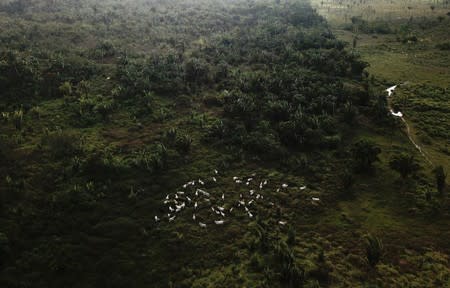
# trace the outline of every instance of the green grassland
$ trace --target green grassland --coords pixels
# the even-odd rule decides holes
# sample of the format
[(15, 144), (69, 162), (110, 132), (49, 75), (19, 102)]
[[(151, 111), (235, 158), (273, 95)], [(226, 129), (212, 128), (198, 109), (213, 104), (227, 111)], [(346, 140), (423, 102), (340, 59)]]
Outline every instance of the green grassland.
[[(414, 1), (410, 2), (394, 1), (372, 3), (373, 10), (369, 17), (365, 12), (370, 3), (358, 4), (343, 1), (337, 6), (327, 2), (321, 3), (313, 2), (319, 13), (325, 15), (332, 24), (333, 30), (339, 39), (355, 44), (356, 49), (363, 59), (371, 65), (366, 70), (386, 85), (395, 84), (403, 84), (398, 91), (394, 100), (396, 107), (405, 112), (416, 140), (427, 152), (435, 163), (449, 168), (448, 156), (449, 135), (444, 131), (448, 131), (448, 105), (450, 98), (448, 91), (450, 84), (450, 56), (448, 49), (442, 48), (450, 37), (449, 30), (448, 4), (441, 2)], [(351, 8), (345, 10), (345, 17), (338, 13), (345, 5)], [(351, 17), (356, 17), (363, 21), (352, 23)], [(385, 28), (377, 32), (377, 26)], [(425, 9), (433, 5), (433, 9)], [(372, 30), (363, 27), (373, 27)]]
[[(435, 45), (447, 43), (449, 22), (443, 3), (430, 10), (429, 3), (416, 2), (410, 10), (416, 20), (402, 30), (404, 22), (391, 21), (396, 14), (384, 18), (393, 28), (389, 34), (362, 33), (360, 25), (347, 26), (366, 4), (347, 10), (343, 21), (325, 20), (309, 4), (298, 1), (107, 1), (0, 1), (0, 162), (0, 287), (450, 287), (450, 228), (448, 191), (438, 191), (433, 169), (439, 165), (450, 171), (449, 142), (449, 53)], [(169, 223), (164, 200), (167, 194), (178, 192), (187, 181), (203, 179), (214, 200), (224, 193), (226, 209), (250, 188), (233, 182), (234, 176), (270, 181), (261, 192), (267, 200), (256, 202), (251, 219), (242, 210), (228, 217), (224, 226), (215, 225), (209, 208), (201, 208), (196, 215), (209, 226), (205, 229), (192, 220), (193, 207), (188, 207)], [(391, 104), (403, 111), (417, 141), (423, 146), (435, 166), (429, 165), (409, 141), (401, 121), (389, 116), (384, 88), (402, 82)], [(389, 164), (398, 154), (412, 155), (419, 168), (403, 179)], [(372, 253), (382, 252), (371, 266)], [(277, 192), (283, 182), (290, 186)], [(163, 219), (155, 223), (155, 214)]]

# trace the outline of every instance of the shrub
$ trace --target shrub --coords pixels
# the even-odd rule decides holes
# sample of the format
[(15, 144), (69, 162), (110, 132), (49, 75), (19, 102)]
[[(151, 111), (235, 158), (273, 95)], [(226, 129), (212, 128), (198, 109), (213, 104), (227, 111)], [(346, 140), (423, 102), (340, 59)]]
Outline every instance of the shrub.
[(177, 139), (178, 131), (176, 128), (172, 127), (168, 129), (170, 130), (165, 131), (164, 137), (167, 142), (167, 143), (171, 144), (175, 143), (176, 139)]
[(354, 184), (355, 183), (355, 179), (354, 175), (350, 170), (346, 169), (340, 174), (340, 178), (341, 184), (343, 189), (346, 190), (350, 189)]
[(209, 64), (202, 59), (194, 58), (190, 58), (184, 65), (185, 77), (188, 82), (199, 84), (208, 83), (210, 76), (209, 74), (210, 72)]
[(0, 115), (0, 119), (1, 119), (3, 123), (7, 123), (10, 119), (10, 117), (11, 117), (9, 112), (2, 112)]
[(177, 137), (175, 145), (177, 150), (181, 155), (181, 153), (185, 154), (189, 153), (193, 141), (192, 138), (188, 135), (182, 135)]
[(291, 226), (290, 225), (288, 232), (287, 244), (291, 246), (295, 245), (296, 241), (296, 233), (295, 229)]
[(379, 161), (378, 154), (380, 154), (381, 150), (374, 142), (367, 140), (361, 140), (354, 144), (351, 150), (352, 152), (355, 163), (357, 169), (361, 169), (366, 172), (371, 170), (372, 166), (375, 161)]
[(140, 150), (134, 151), (134, 155), (131, 161), (133, 165), (139, 168), (144, 169), (152, 173), (156, 173), (159, 172), (166, 167), (167, 163), (167, 158), (168, 156), (166, 147), (162, 144), (159, 143), (151, 147), (147, 147)]
[(274, 250), (276, 258), (277, 258), (280, 269), (281, 280), (286, 286), (284, 287), (297, 287), (303, 284), (304, 278), (304, 270), (297, 265), (293, 252), (289, 246), (284, 241), (280, 241), (275, 244)]
[(348, 102), (344, 104), (343, 111), (343, 118), (344, 122), (350, 125), (354, 123), (355, 119), (358, 114), (358, 109), (354, 106), (353, 106), (351, 102)]
[(450, 50), (450, 42), (445, 42), (443, 43), (437, 44), (436, 47), (437, 48), (441, 50)]
[(17, 130), (21, 130), (22, 129), (23, 117), (24, 114), (22, 109), (18, 110), (17, 110), (12, 113), (12, 117), (11, 117), (15, 127)]
[(72, 86), (70, 82), (66, 81), (64, 83), (60, 85), (58, 89), (61, 94), (66, 98), (72, 95)]
[(42, 144), (48, 147), (48, 149), (51, 155), (56, 158), (63, 158), (73, 156), (79, 149), (78, 143), (79, 143), (77, 136), (71, 133), (64, 131), (60, 129), (57, 131), (44, 136), (41, 141)]
[(29, 111), (32, 116), (37, 119), (40, 119), (42, 111), (42, 109), (38, 106), (33, 107), (30, 111)]
[(381, 240), (377, 237), (370, 234), (369, 233), (366, 237), (366, 257), (368, 262), (371, 267), (375, 267), (376, 265), (380, 260), (382, 256), (383, 252), (383, 245)]
[(0, 232), (0, 268), (1, 268), (5, 259), (6, 259), (10, 252), (9, 241), (7, 236), (6, 235), (6, 234)]
[(401, 154), (393, 156), (390, 161), (389, 166), (394, 170), (400, 173), (401, 177), (405, 179), (410, 175), (415, 174), (421, 168), (414, 156), (403, 153), (401, 153)]
[(99, 59), (103, 60), (103, 58), (107, 58), (115, 56), (117, 54), (117, 50), (116, 49), (112, 43), (108, 41), (103, 41), (97, 45), (92, 53), (92, 55), (95, 59)]
[(446, 184), (446, 175), (443, 166), (437, 166), (433, 171), (435, 176), (438, 193), (442, 195), (444, 193)]
[(250, 259), (250, 265), (253, 269), (257, 271), (261, 269), (262, 269), (263, 265), (263, 260), (261, 256), (258, 254), (256, 253), (252, 255)]

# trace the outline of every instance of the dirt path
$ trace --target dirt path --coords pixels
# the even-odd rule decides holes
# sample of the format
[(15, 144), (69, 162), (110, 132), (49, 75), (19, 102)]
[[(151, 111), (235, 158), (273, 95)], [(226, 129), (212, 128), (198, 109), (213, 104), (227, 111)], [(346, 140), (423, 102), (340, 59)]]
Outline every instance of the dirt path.
[(420, 153), (427, 161), (430, 165), (434, 166), (433, 162), (430, 159), (425, 153), (421, 147), (415, 142), (412, 136), (412, 133), (411, 133), (409, 124), (407, 122), (404, 118), (405, 117), (401, 117), (402, 120), (406, 127), (406, 129), (407, 135), (410, 141), (416, 148)]
[[(405, 124), (406, 128), (406, 133), (410, 141), (419, 152), (431, 166), (434, 166), (433, 162), (431, 161), (429, 157), (424, 151), (420, 145), (418, 145), (416, 141), (415, 141), (411, 132), (410, 126), (401, 112), (395, 113), (394, 112), (392, 108), (391, 100), (390, 99), (393, 94), (394, 91), (396, 86), (387, 89), (388, 93), (387, 102), (388, 108), (393, 116), (401, 118), (402, 122)], [(390, 93), (389, 89), (392, 89)]]

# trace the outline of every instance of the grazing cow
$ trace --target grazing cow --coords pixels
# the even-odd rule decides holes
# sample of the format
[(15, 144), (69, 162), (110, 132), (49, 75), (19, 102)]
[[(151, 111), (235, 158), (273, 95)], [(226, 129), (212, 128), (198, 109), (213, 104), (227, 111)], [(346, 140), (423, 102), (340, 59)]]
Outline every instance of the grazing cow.
[(390, 97), (393, 93), (397, 86), (398, 85), (393, 85), (395, 86), (390, 87), (385, 90), (386, 91), (388, 92), (388, 97)]

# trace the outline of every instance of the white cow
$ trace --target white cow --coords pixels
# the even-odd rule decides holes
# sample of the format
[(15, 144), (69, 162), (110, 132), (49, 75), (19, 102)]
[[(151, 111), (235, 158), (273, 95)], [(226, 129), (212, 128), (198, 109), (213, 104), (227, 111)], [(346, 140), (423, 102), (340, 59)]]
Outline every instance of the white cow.
[(390, 97), (393, 93), (397, 86), (398, 85), (393, 85), (395, 86), (390, 87), (385, 90), (386, 91), (388, 92), (388, 97)]

